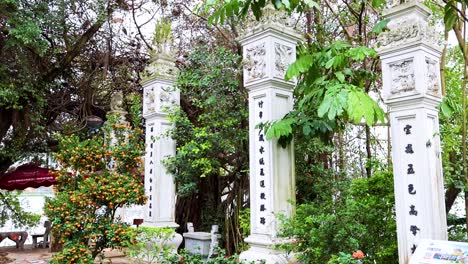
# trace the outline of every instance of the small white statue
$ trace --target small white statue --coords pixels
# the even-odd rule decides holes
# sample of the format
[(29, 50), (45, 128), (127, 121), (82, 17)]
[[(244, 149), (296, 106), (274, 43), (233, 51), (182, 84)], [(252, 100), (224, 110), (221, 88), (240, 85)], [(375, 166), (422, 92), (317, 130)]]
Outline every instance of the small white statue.
[(187, 224), (187, 229), (189, 233), (191, 233), (195, 232), (194, 229), (193, 223), (189, 222)]
[(125, 111), (125, 109), (123, 107), (123, 95), (122, 91), (117, 91), (111, 96), (111, 100), (110, 107), (112, 111)]

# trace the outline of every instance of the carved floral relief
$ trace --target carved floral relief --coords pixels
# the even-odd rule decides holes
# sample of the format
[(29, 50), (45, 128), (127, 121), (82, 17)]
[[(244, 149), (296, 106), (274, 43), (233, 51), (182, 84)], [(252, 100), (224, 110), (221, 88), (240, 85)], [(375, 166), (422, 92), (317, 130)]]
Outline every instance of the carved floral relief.
[(427, 93), (437, 96), (440, 96), (439, 91), (439, 83), (437, 62), (436, 61), (426, 57), (425, 59), (426, 67), (426, 77)]
[(409, 43), (416, 41), (422, 41), (425, 43), (432, 45), (438, 45), (438, 38), (434, 28), (430, 26), (427, 22), (422, 19), (414, 17), (403, 17), (390, 22), (389, 27), (390, 31), (384, 32), (379, 35), (380, 48), (388, 48), (399, 47), (404, 44)]
[(153, 76), (159, 75), (160, 76), (166, 76), (172, 78), (176, 77), (177, 73), (177, 69), (172, 61), (162, 60), (164, 59), (158, 59), (148, 65), (142, 75), (143, 78), (149, 78)]
[(283, 79), (287, 70), (288, 66), (292, 63), (293, 57), (292, 59), (293, 51), (292, 47), (286, 45), (278, 44), (280, 43), (275, 43), (275, 77), (277, 77)]
[(406, 59), (389, 64), (391, 76), (391, 90), (390, 88), (391, 95), (398, 95), (398, 94), (411, 91), (415, 89), (414, 65), (413, 59)]
[(172, 88), (170, 87), (161, 87), (161, 90), (159, 94), (159, 98), (160, 110), (161, 112), (165, 112), (167, 109), (168, 108), (174, 106), (176, 102), (176, 100), (173, 93), (172, 92)]
[(250, 47), (246, 49), (246, 62), (244, 68), (246, 71), (246, 82), (251, 82), (260, 79), (264, 78), (266, 75), (266, 53), (265, 42), (257, 45)]
[(154, 88), (152, 87), (147, 89), (146, 90), (144, 96), (144, 100), (146, 107), (146, 113), (151, 113), (155, 112), (155, 99)]

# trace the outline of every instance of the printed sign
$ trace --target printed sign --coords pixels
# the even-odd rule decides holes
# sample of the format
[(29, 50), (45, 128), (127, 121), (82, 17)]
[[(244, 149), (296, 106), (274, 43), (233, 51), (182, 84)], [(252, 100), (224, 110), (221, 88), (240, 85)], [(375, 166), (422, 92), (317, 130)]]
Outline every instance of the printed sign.
[(414, 254), (411, 259), (409, 264), (443, 264), (447, 263), (454, 264), (468, 264), (468, 243), (449, 241), (430, 240), (422, 239), (419, 244)]

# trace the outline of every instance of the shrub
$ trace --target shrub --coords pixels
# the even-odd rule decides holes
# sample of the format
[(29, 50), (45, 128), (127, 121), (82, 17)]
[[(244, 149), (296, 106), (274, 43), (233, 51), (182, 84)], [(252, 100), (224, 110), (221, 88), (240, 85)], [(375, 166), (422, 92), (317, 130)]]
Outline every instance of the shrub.
[(397, 250), (396, 227), (394, 208), (393, 178), (391, 173), (376, 173), (371, 179), (358, 179), (351, 181), (350, 187), (335, 191), (336, 195), (328, 200), (322, 199), (298, 205), (295, 216), (290, 219), (283, 219), (282, 235), (295, 238), (295, 243), (283, 245), (282, 247), (296, 252), (303, 252), (297, 257), (305, 263), (326, 263), (332, 259), (335, 254), (335, 260), (340, 257), (340, 252), (353, 252), (357, 250), (363, 250), (367, 254), (362, 263), (397, 263)]
[[(136, 234), (135, 230), (116, 216), (116, 209), (136, 204), (143, 205), (146, 200), (141, 174), (142, 166), (141, 156), (144, 152), (141, 137), (142, 131), (138, 128), (133, 128), (129, 125), (120, 123), (117, 115), (108, 120), (101, 131), (96, 132), (85, 135), (74, 135), (59, 138), (59, 150), (55, 155), (56, 160), (62, 167), (57, 176), (56, 196), (48, 200), (45, 209), (46, 214), (52, 222), (53, 227), (52, 232), (63, 245), (63, 250), (54, 255), (51, 263), (91, 263), (106, 248), (116, 248), (130, 246), (134, 241)], [(133, 111), (133, 124), (140, 124), (139, 113)], [(138, 99), (134, 105), (139, 105)], [(107, 143), (112, 140), (112, 144)]]

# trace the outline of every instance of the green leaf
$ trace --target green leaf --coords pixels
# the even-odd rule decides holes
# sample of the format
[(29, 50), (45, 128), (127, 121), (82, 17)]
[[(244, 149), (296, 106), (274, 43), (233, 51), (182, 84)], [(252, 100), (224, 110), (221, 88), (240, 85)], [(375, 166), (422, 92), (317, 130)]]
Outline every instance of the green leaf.
[(312, 57), (313, 56), (309, 54), (309, 55), (300, 56), (296, 61), (289, 66), (285, 76), (285, 78), (288, 82), (291, 78), (298, 77), (303, 73), (309, 70), (312, 66), (313, 61)]
[(304, 0), (303, 2), (310, 8), (315, 8), (319, 10), (320, 10), (320, 7), (318, 3), (312, 0)]
[(277, 9), (280, 9), (282, 6), (282, 0), (274, 0), (274, 4)]
[(446, 4), (444, 8), (444, 22), (447, 30), (448, 29), (452, 29), (458, 19), (458, 17), (456, 11), (452, 5), (455, 4), (452, 2), (450, 2)]
[(303, 134), (307, 136), (312, 132), (312, 130), (310, 126), (311, 125), (304, 125), (303, 128)]
[(348, 104), (346, 109), (348, 116), (354, 124), (359, 124), (362, 118), (364, 118), (367, 125), (371, 126), (378, 121), (385, 122), (385, 115), (383, 111), (377, 104), (369, 95), (358, 88), (350, 90), (348, 98)]
[(334, 62), (335, 57), (333, 57), (329, 60), (328, 60), (325, 66), (326, 69), (330, 69), (332, 66)]
[(372, 0), (372, 7), (377, 8), (378, 8), (384, 5), (387, 2), (384, 0)]
[(267, 128), (266, 134), (266, 138), (267, 140), (271, 140), (273, 138), (288, 137), (292, 134), (292, 124), (296, 122), (296, 118), (284, 118), (271, 124), (271, 126)]
[(323, 117), (328, 111), (329, 110), (332, 103), (332, 98), (328, 96), (326, 96), (320, 105), (318, 109), (318, 115), (319, 117)]
[(378, 23), (374, 25), (371, 32), (378, 34), (384, 31), (387, 26), (387, 24), (391, 21), (388, 19), (384, 19), (378, 22)]
[(443, 100), (440, 105), (441, 113), (446, 117), (451, 117), (453, 113), (453, 110), (447, 102), (446, 100)]
[(344, 82), (345, 81), (345, 77), (343, 73), (340, 71), (334, 73), (337, 78), (340, 82)]

